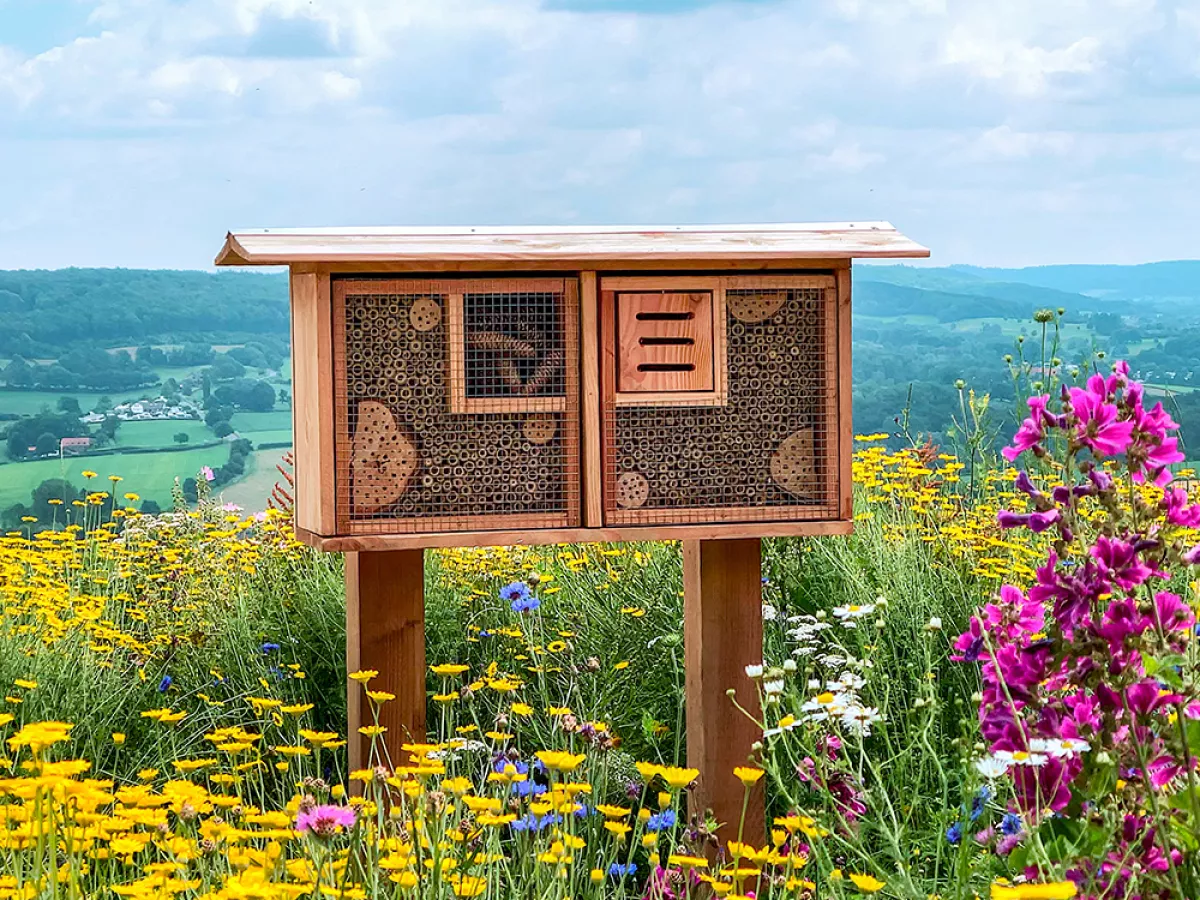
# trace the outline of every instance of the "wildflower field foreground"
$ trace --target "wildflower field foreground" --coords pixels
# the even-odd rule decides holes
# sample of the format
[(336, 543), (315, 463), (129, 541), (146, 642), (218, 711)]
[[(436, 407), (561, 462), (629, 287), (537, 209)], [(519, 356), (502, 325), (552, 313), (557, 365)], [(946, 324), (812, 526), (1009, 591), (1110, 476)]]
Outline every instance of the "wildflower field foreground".
[(151, 518), (120, 507), (120, 486), (102, 482), (67, 530), (0, 538), (0, 898), (167, 897), (808, 898), (1188, 898), (1200, 896), (1196, 859), (1198, 812), (1194, 753), (1200, 744), (1193, 578), (1200, 508), (1168, 466), (1182, 462), (1166, 412), (1147, 408), (1123, 367), (1035, 398), (1005, 458), (1023, 469), (959, 460), (925, 446), (896, 452), (867, 437), (855, 456), (857, 532), (851, 537), (764, 543), (764, 663), (751, 667), (763, 698), (762, 744), (729, 778), (768, 784), (767, 840), (690, 808), (683, 712), (681, 569), (678, 544), (455, 550), (426, 555), (431, 742), (346, 772), (345, 690), (362, 691), (374, 707), (391, 701), (366, 672), (345, 672), (341, 560), (299, 546), (285, 513), (245, 515), (202, 498), (199, 508)]

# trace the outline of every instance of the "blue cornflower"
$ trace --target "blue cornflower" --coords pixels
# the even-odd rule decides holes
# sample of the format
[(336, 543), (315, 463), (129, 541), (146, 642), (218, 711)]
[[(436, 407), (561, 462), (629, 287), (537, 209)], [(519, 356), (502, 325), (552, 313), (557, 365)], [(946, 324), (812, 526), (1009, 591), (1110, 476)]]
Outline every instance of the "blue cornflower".
[(946, 838), (949, 843), (956, 846), (961, 841), (963, 832), (963, 827), (961, 822), (954, 822), (946, 831)]
[(170, 675), (164, 675), (160, 681), (157, 689), (159, 693), (164, 693), (171, 687), (173, 680)]
[(502, 599), (509, 602), (526, 599), (532, 595), (529, 585), (523, 581), (516, 581), (509, 584), (500, 589), (499, 594)]
[(669, 809), (652, 815), (647, 819), (645, 828), (649, 831), (660, 831), (674, 827), (677, 821), (677, 817), (675, 811)]
[(999, 826), (1000, 832), (1008, 836), (1014, 836), (1019, 834), (1022, 830), (1022, 823), (1019, 815), (1009, 812), (1003, 817)]
[(512, 610), (519, 613), (535, 610), (540, 606), (540, 602), (533, 594), (527, 583), (521, 581), (511, 583), (500, 589), (500, 599), (508, 601)]
[(539, 831), (551, 825), (556, 825), (562, 823), (562, 815), (550, 813), (540, 817), (532, 813), (528, 813), (510, 824), (514, 831)]
[(517, 796), (526, 797), (539, 795), (545, 793), (547, 789), (546, 785), (528, 779), (523, 781), (513, 783), (512, 787)]
[(261, 652), (266, 655), (280, 650), (280, 646), (278, 643), (268, 642), (261, 643)]
[(505, 755), (501, 755), (495, 758), (493, 765), (494, 772), (503, 773), (508, 766), (512, 766), (517, 774), (527, 775), (529, 770), (529, 765), (523, 762), (510, 760)]
[(624, 864), (613, 862), (607, 869), (609, 875), (618, 878), (636, 875), (637, 865), (631, 862)]
[(969, 813), (969, 820), (973, 823), (981, 816), (987, 803), (992, 797), (993, 793), (990, 787), (984, 785), (975, 796), (972, 801)]

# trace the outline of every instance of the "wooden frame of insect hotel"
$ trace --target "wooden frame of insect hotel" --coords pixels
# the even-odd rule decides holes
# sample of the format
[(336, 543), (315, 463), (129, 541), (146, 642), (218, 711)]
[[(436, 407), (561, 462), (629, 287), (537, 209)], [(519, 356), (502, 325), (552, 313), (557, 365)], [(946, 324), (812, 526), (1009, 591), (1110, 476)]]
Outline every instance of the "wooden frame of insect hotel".
[[(770, 536), (844, 534), (851, 530), (850, 259), (925, 257), (929, 252), (885, 223), (669, 227), (284, 229), (230, 233), (215, 264), (290, 266), (297, 536), (317, 549), (347, 552), (347, 664), (381, 671), (378, 684), (398, 697), (381, 712), (393, 760), (401, 761), (400, 742), (424, 738), (426, 700), (422, 550), (433, 547), (673, 539), (684, 540), (688, 747), (691, 764), (701, 771), (697, 796), (725, 822), (740, 817), (742, 787), (731, 775), (758, 736), (725, 696), (731, 686), (747, 701), (755, 694), (743, 667), (762, 658), (760, 538)], [(350, 691), (350, 728), (362, 722), (359, 692)], [(351, 742), (352, 765), (361, 762), (362, 746)]]

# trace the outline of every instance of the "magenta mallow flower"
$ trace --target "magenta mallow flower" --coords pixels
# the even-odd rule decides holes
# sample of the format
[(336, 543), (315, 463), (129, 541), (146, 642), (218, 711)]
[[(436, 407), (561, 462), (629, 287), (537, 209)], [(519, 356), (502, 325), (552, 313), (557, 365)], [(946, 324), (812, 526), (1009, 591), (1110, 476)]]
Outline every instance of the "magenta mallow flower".
[(1200, 504), (1188, 504), (1188, 494), (1183, 488), (1173, 488), (1165, 491), (1162, 503), (1166, 511), (1168, 521), (1173, 524), (1190, 528), (1200, 528)]
[(1105, 578), (1125, 590), (1130, 590), (1145, 582), (1151, 577), (1165, 578), (1166, 574), (1151, 567), (1140, 558), (1140, 552), (1146, 548), (1141, 544), (1113, 538), (1100, 534), (1089, 552), (1097, 562)]
[(954, 645), (957, 654), (952, 658), (959, 661), (978, 661), (984, 649), (984, 635), (985, 631), (996, 642), (1026, 642), (1030, 636), (1042, 631), (1045, 626), (1045, 610), (1040, 602), (1033, 601), (1017, 588), (1010, 585), (1002, 585), (995, 602), (987, 604), (982, 611), (982, 618), (976, 616), (971, 618), (968, 631), (959, 636)]
[(1041, 605), (1051, 605), (1052, 614), (1062, 628), (1064, 635), (1069, 639), (1078, 625), (1088, 616), (1100, 596), (1111, 592), (1111, 586), (1094, 561), (1090, 560), (1074, 569), (1070, 575), (1059, 570), (1057, 553), (1050, 550), (1046, 564), (1036, 570), (1037, 583), (1029, 592), (1030, 599)]
[(1061, 513), (1056, 507), (1050, 510), (1019, 514), (1006, 510), (999, 510), (997, 517), (998, 526), (1005, 529), (1024, 526), (1028, 527), (1035, 533), (1040, 533), (1046, 530), (1061, 519)]
[(1008, 462), (1015, 461), (1022, 451), (1034, 448), (1044, 437), (1047, 424), (1056, 424), (1056, 417), (1048, 412), (1049, 395), (1028, 397), (1027, 404), (1030, 410), (1030, 416), (1023, 420), (1014, 436), (1012, 445), (1002, 449), (1001, 453)]
[(351, 828), (355, 824), (356, 816), (355, 812), (352, 808), (333, 805), (319, 805), (307, 810), (302, 809), (298, 814), (296, 821), (296, 829), (301, 832), (311, 832), (318, 837), (329, 837), (337, 833), (338, 828)]
[(1129, 447), (1134, 427), (1134, 421), (1119, 421), (1119, 409), (1113, 404), (1106, 402), (1105, 395), (1078, 388), (1071, 388), (1069, 392), (1069, 402), (1077, 422), (1077, 440), (1098, 456), (1116, 456), (1124, 453)]
[(1172, 707), (1182, 700), (1181, 696), (1162, 689), (1160, 683), (1153, 679), (1147, 679), (1131, 685), (1124, 690), (1125, 702), (1131, 712), (1137, 715), (1148, 716), (1164, 708)]
[(1163, 488), (1173, 478), (1167, 466), (1183, 461), (1185, 457), (1178, 447), (1178, 438), (1167, 433), (1178, 430), (1179, 426), (1164, 409), (1160, 402), (1148, 412), (1143, 409), (1141, 399), (1141, 386), (1133, 384), (1126, 393), (1126, 403), (1132, 407), (1135, 426), (1134, 445), (1130, 448), (1129, 459), (1133, 480), (1140, 483), (1148, 481)]

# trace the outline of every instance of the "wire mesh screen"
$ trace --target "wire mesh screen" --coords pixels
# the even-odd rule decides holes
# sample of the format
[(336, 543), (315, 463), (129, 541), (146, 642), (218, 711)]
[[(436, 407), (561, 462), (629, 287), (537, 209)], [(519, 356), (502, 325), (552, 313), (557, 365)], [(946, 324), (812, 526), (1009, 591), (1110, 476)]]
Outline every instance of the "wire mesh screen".
[(618, 525), (821, 519), (838, 518), (840, 504), (838, 477), (836, 295), (834, 288), (773, 289), (724, 290), (727, 393), (719, 405), (621, 405), (610, 390), (605, 400), (605, 517), (608, 524)]
[(561, 279), (359, 280), (335, 281), (333, 308), (338, 511), (339, 527), (347, 533), (407, 533), (571, 526), (579, 519), (578, 384), (578, 295), (574, 281)]
[(565, 351), (561, 292), (525, 293), (471, 293), (463, 295), (465, 340), (465, 394), (467, 398), (507, 398), (519, 402), (524, 398), (561, 398), (565, 396)]

